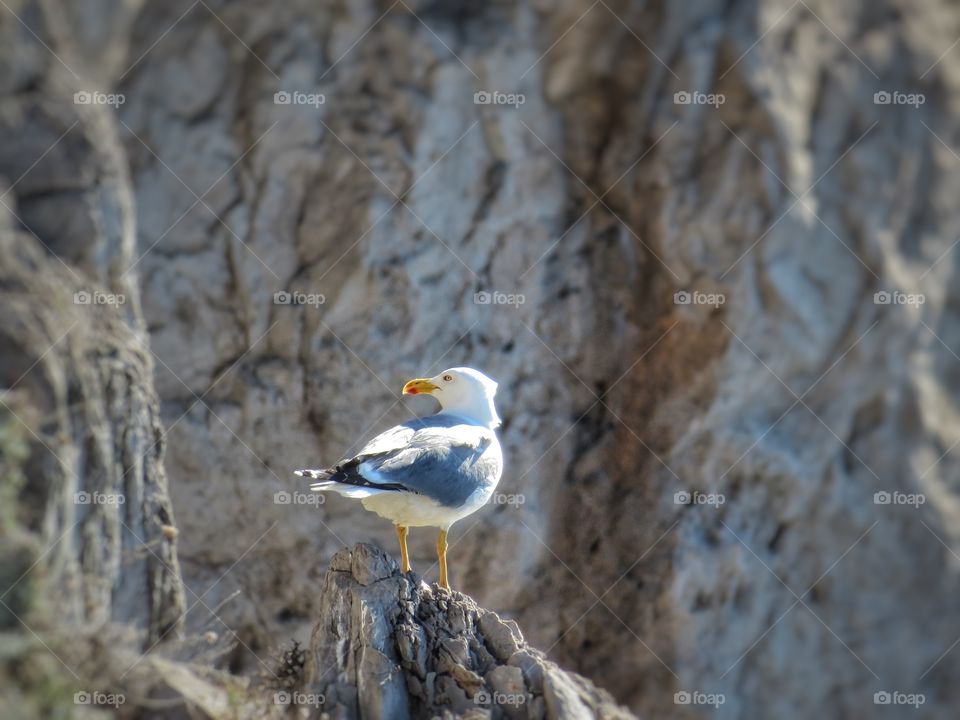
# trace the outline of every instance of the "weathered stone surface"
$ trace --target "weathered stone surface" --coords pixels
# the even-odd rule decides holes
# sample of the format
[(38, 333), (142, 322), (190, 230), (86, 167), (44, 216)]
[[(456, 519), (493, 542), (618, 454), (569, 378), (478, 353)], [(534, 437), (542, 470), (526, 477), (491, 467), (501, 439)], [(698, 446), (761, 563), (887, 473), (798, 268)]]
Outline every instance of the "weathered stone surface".
[(479, 626), (487, 641), (487, 645), (499, 661), (506, 662), (518, 651), (520, 645), (523, 641), (522, 635), (514, 621), (502, 621), (494, 612), (486, 612), (481, 614), (478, 620)]
[[(0, 208), (0, 289), (3, 310), (0, 325), (0, 455), (4, 456), (2, 519), (4, 582), (0, 597), (6, 604), (4, 628), (22, 628), (19, 623), (54, 619), (69, 626), (101, 627), (109, 623), (128, 623), (139, 629), (144, 649), (178, 633), (186, 606), (176, 550), (177, 533), (163, 463), (164, 437), (152, 381), (154, 366), (138, 305), (136, 281), (121, 276), (115, 261), (129, 260), (133, 250), (128, 186), (120, 182), (125, 170), (111, 164), (117, 149), (96, 120), (74, 117), (68, 103), (54, 95), (43, 102), (25, 92), (6, 98), (7, 116), (0, 120), (0, 130), (7, 138), (66, 131), (75, 122), (73, 135), (60, 142), (61, 163), (16, 187), (11, 184)], [(101, 227), (85, 229), (89, 242), (74, 238), (65, 262), (17, 222), (25, 204), (17, 193), (54, 198), (65, 192), (59, 210), (69, 204), (88, 218), (99, 218), (107, 205), (120, 215)], [(12, 118), (33, 117), (40, 125), (20, 126)], [(70, 167), (84, 169), (68, 179)], [(63, 191), (61, 181), (73, 186)]]
[[(313, 631), (304, 677), (305, 686), (326, 699), (320, 710), (334, 716), (400, 718), (460, 717), (555, 718), (585, 717), (624, 718), (633, 717), (607, 694), (587, 681), (563, 671), (520, 639), (514, 641), (516, 655), (522, 653), (527, 668), (503, 663), (488, 653), (475, 652), (515, 635), (516, 629), (462, 594), (428, 586), (413, 574), (403, 575), (388, 556), (373, 546), (360, 544), (353, 547), (349, 572), (330, 567), (318, 603), (321, 611)], [(548, 682), (527, 682), (526, 677), (544, 678)], [(384, 566), (392, 569), (386, 576), (378, 571)]]

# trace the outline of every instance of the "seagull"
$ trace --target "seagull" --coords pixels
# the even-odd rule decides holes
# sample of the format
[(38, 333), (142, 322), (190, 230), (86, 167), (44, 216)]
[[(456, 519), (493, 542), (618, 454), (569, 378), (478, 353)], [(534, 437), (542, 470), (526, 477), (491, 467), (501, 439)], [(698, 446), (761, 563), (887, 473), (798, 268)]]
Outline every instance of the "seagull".
[(409, 380), (403, 387), (402, 395), (430, 394), (439, 401), (441, 408), (439, 413), (402, 423), (373, 438), (357, 455), (343, 460), (333, 468), (296, 470), (295, 475), (317, 481), (310, 485), (311, 491), (333, 491), (350, 498), (359, 498), (364, 508), (394, 523), (400, 546), (403, 573), (411, 571), (406, 541), (409, 527), (435, 527), (440, 529), (436, 546), (439, 563), (441, 588), (449, 589), (446, 555), (448, 531), (455, 522), (475, 512), (491, 498), (502, 474), (503, 458), (495, 430), (501, 423), (494, 404), (497, 383), (476, 369), (457, 366), (434, 377)]

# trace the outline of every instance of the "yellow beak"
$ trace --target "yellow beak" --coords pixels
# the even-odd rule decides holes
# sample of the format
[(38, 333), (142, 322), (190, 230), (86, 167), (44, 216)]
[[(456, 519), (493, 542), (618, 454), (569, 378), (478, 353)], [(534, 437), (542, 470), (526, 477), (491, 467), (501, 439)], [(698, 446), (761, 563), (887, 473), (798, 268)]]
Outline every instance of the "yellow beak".
[(402, 392), (403, 395), (429, 394), (434, 390), (438, 389), (438, 386), (427, 379), (419, 378), (421, 379), (413, 379), (407, 382), (404, 386)]

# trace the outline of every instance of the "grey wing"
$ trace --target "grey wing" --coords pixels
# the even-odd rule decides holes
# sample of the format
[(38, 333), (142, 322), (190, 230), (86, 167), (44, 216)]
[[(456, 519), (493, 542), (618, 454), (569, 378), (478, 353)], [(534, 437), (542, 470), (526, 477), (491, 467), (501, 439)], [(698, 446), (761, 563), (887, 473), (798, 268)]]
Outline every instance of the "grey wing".
[(404, 448), (385, 455), (364, 460), (359, 467), (360, 473), (374, 483), (403, 487), (410, 491), (427, 496), (446, 506), (459, 508), (476, 490), (499, 481), (502, 463), (499, 445), (493, 433), (485, 428), (467, 425), (442, 428), (425, 428), (417, 431)]
[(464, 425), (462, 420), (442, 414), (421, 418), (414, 418), (391, 428), (378, 435), (371, 440), (354, 456), (341, 460), (339, 466), (355, 465), (365, 460), (379, 456), (384, 456), (403, 450), (413, 443), (419, 442), (414, 439), (419, 437), (420, 444), (429, 442), (431, 437), (430, 433), (436, 430), (451, 429)]
[[(407, 452), (411, 448), (426, 448), (442, 442), (431, 433), (435, 431), (451, 431), (451, 440), (464, 435), (464, 443), (470, 447), (477, 447), (477, 443), (482, 441), (475, 432), (459, 433), (456, 428), (463, 426), (462, 420), (440, 414), (426, 418), (415, 418), (392, 428), (374, 437), (356, 455), (342, 460), (333, 468), (296, 470), (295, 474), (317, 481), (310, 486), (314, 490), (334, 489), (340, 484), (385, 491), (415, 492), (422, 493), (423, 489), (383, 479), (372, 467), (378, 467), (382, 464), (394, 461), (398, 458), (412, 458)], [(397, 468), (404, 464), (404, 459), (397, 462)]]
[(374, 482), (361, 471), (362, 463), (370, 458), (387, 457), (402, 450), (416, 433), (415, 427), (410, 423), (404, 423), (388, 430), (375, 437), (363, 447), (357, 455), (342, 460), (333, 468), (313, 469), (304, 469), (295, 471), (296, 475), (317, 481), (310, 486), (312, 490), (340, 489), (339, 484), (386, 491), (407, 491), (403, 485)]
[(340, 465), (351, 463), (360, 462), (369, 457), (394, 452), (406, 447), (416, 432), (416, 428), (407, 423), (396, 426), (378, 435), (368, 442), (354, 457), (341, 461)]

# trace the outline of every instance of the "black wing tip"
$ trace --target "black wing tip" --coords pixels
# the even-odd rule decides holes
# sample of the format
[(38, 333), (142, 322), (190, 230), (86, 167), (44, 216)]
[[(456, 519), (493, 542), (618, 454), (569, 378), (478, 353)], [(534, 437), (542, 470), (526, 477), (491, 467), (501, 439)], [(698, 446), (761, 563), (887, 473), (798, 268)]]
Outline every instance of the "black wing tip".
[(397, 483), (378, 483), (372, 482), (365, 478), (352, 466), (343, 466), (339, 465), (332, 469), (324, 469), (320, 470), (310, 469), (295, 470), (294, 474), (299, 477), (304, 477), (325, 482), (337, 482), (358, 487), (366, 487), (384, 490), (412, 492), (409, 488)]

